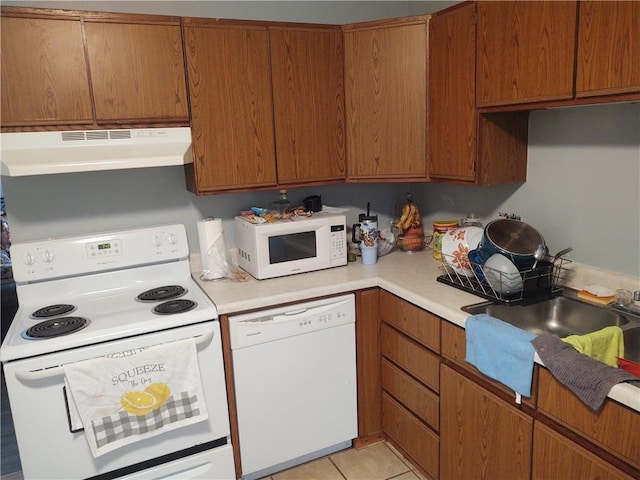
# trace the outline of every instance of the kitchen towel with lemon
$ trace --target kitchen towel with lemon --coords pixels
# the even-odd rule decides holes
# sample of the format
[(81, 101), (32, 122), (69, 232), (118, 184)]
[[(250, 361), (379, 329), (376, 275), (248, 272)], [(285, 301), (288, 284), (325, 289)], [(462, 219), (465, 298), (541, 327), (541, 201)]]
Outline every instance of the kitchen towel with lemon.
[(94, 458), (121, 447), (165, 432), (206, 420), (208, 415), (204, 399), (194, 338), (164, 344), (114, 353), (105, 356), (65, 365), (65, 380), (71, 425), (80, 424), (84, 429), (88, 443)]

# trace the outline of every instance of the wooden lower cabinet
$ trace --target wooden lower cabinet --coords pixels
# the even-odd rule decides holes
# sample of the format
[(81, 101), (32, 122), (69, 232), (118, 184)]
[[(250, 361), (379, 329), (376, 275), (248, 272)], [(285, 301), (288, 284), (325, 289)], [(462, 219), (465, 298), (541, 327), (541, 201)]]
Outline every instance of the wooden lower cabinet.
[(411, 461), (419, 467), (432, 478), (438, 478), (439, 446), (439, 437), (421, 422), (408, 410), (386, 393), (383, 393), (383, 427), (386, 434), (409, 456)]
[(356, 291), (356, 348), (358, 403), (358, 437), (355, 442), (357, 447), (380, 441), (383, 437), (381, 405), (381, 399), (382, 391), (380, 369), (380, 315), (379, 300), (380, 290), (375, 288)]
[(381, 290), (380, 299), (380, 351), (382, 356), (380, 362), (382, 394), (382, 425), (385, 436), (426, 476), (435, 479), (439, 478), (439, 451), (440, 405), (439, 396), (440, 382), (439, 373), (440, 325), (441, 321), (438, 317), (387, 292)]
[(633, 478), (605, 462), (597, 456), (541, 423), (535, 421), (534, 433), (532, 479), (584, 480), (629, 480)]
[(540, 413), (566, 426), (588, 440), (629, 464), (635, 469), (636, 474), (640, 479), (640, 413), (608, 399), (598, 411), (594, 412), (582, 402), (572, 392), (559, 382), (545, 369), (540, 369), (538, 395), (538, 408)]
[(466, 377), (445, 365), (441, 365), (440, 412), (440, 478), (465, 480), (476, 479), (507, 480), (530, 479), (533, 419), (481, 387)]

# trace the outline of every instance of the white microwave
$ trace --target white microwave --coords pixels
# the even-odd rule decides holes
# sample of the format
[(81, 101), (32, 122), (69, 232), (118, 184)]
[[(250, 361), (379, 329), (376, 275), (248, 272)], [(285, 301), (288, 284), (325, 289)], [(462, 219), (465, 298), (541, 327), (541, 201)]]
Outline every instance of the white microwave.
[(235, 217), (235, 233), (238, 250), (238, 265), (257, 279), (265, 279), (347, 265), (346, 216), (320, 213), (311, 217), (273, 223), (253, 224), (239, 216)]

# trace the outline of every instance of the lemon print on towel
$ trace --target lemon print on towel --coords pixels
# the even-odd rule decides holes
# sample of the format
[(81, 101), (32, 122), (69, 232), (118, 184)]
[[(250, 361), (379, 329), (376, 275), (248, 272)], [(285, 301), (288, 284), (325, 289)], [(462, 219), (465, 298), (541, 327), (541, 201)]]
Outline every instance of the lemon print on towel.
[(122, 394), (121, 399), (121, 405), (129, 414), (140, 416), (144, 415), (164, 405), (171, 393), (168, 385), (164, 383), (152, 383), (143, 391), (128, 391)]

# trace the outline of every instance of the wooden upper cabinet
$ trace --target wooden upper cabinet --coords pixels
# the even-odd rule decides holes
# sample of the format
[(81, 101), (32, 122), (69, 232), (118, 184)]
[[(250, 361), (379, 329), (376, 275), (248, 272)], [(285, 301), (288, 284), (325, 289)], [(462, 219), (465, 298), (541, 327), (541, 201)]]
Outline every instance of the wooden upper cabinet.
[(276, 172), (268, 32), (266, 27), (218, 25), (199, 19), (184, 19), (184, 35), (191, 110), (191, 122), (194, 162), (187, 178), (189, 190), (199, 194), (218, 191), (276, 185)]
[(428, 153), (427, 160), (430, 179), (434, 181), (451, 181), (464, 184), (488, 185), (526, 181), (528, 122), (528, 112), (507, 112), (479, 114), (475, 105), (476, 4), (466, 3), (434, 15), (430, 20), (429, 45), (429, 64)]
[(426, 78), (428, 18), (415, 18), (387, 25), (350, 25), (345, 28), (346, 107), (347, 123), (348, 181), (395, 180), (426, 181)]
[(472, 2), (449, 11), (435, 15), (430, 19), (429, 46), (428, 125), (427, 129), (428, 143), (428, 167), (430, 177), (451, 179), (474, 182), (476, 178), (476, 122), (475, 95), (475, 43), (476, 39), (475, 12), (476, 6)]
[(344, 82), (344, 58), (342, 32), (338, 27), (313, 29), (309, 28), (279, 27), (269, 27), (269, 32), (273, 94), (278, 184), (284, 184), (319, 181), (344, 180), (346, 175), (345, 141)]
[(476, 106), (480, 107), (568, 99), (573, 98), (573, 81), (577, 11), (577, 1), (511, 1), (505, 2), (483, 1), (477, 3), (477, 52), (476, 61), (477, 77)]
[(85, 31), (95, 105), (96, 119), (98, 123), (111, 122), (128, 122), (142, 120), (188, 121), (188, 112), (181, 33), (179, 23), (172, 25), (99, 22), (84, 21)]
[(579, 6), (578, 52), (576, 82), (576, 97), (583, 97), (634, 92), (640, 92), (640, 1), (582, 1)]
[(7, 16), (4, 10), (1, 20), (1, 115), (2, 126), (47, 125), (64, 124), (92, 124), (93, 118), (90, 91), (83, 42), (83, 34), (79, 17), (63, 19), (24, 18)]

